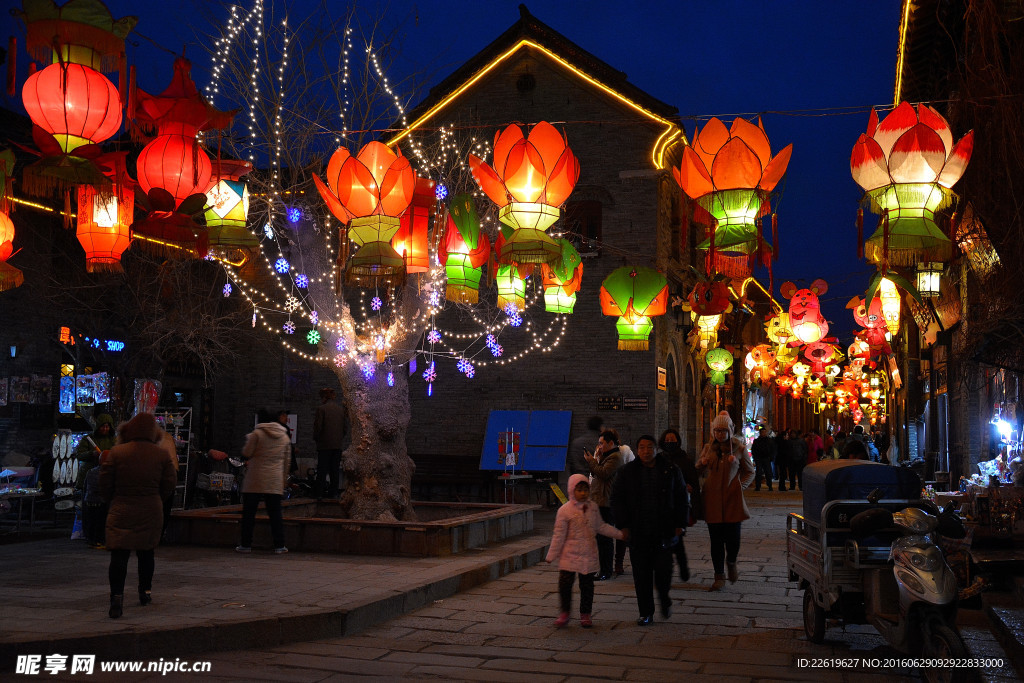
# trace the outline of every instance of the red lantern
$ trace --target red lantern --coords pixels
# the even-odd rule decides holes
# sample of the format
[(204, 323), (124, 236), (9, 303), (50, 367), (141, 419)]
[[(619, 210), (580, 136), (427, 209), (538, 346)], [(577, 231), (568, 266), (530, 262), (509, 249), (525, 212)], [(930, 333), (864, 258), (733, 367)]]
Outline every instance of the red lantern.
[(13, 222), (6, 213), (0, 212), (0, 291), (5, 291), (20, 286), (24, 280), (22, 272), (18, 269), (6, 263), (7, 259), (13, 254), (13, 241), (15, 230)]
[(86, 254), (86, 267), (88, 272), (123, 272), (120, 261), (121, 256), (130, 244), (130, 226), (133, 220), (134, 206), (134, 188), (125, 166), (125, 152), (106, 155), (112, 185), (99, 188), (89, 185), (78, 186), (78, 221), (77, 236)]
[(391, 243), (395, 250), (406, 259), (406, 273), (426, 272), (429, 268), (428, 231), (430, 209), (435, 202), (434, 189), (434, 182), (426, 178), (417, 177), (411, 206), (401, 218), (399, 230), (392, 239)]
[(117, 88), (103, 75), (90, 67), (74, 64), (55, 64), (29, 76), (22, 91), (22, 99), (27, 112), (34, 124), (54, 137), (64, 152), (69, 153), (84, 145), (97, 144), (113, 136), (119, 128), (122, 120), (121, 103)]
[(188, 137), (179, 133), (159, 136), (147, 145), (139, 155), (137, 163), (138, 183), (147, 194), (154, 188), (165, 190), (174, 198), (174, 206), (168, 209), (177, 208), (187, 197), (199, 193), (205, 193), (210, 184), (212, 176), (212, 165), (208, 156), (200, 147), (195, 137)]

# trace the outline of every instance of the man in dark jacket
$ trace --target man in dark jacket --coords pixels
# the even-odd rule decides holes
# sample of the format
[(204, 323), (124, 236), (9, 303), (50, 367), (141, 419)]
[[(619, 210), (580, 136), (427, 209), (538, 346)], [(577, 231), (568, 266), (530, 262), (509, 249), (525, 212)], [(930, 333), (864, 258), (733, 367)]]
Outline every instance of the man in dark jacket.
[(775, 440), (768, 435), (768, 430), (762, 425), (759, 429), (759, 436), (754, 441), (751, 448), (752, 456), (755, 466), (755, 491), (760, 491), (762, 478), (766, 481), (768, 491), (772, 491), (772, 464), (775, 459), (777, 450)]
[(672, 570), (672, 547), (677, 542), (687, 523), (688, 515), (688, 501), (682, 472), (664, 456), (655, 454), (656, 441), (652, 436), (644, 435), (637, 440), (636, 460), (620, 468), (612, 490), (612, 504), (616, 525), (623, 531), (624, 539), (628, 542), (635, 590), (640, 616), (636, 624), (644, 626), (652, 624), (654, 608), (653, 588), (657, 588), (662, 616), (667, 620), (671, 615), (671, 600), (669, 594)]
[(784, 429), (778, 432), (774, 438), (776, 447), (775, 466), (778, 482), (778, 489), (781, 493), (786, 491), (786, 481), (789, 471), (789, 455), (788, 438), (789, 432)]
[(318, 459), (316, 481), (316, 498), (323, 498), (326, 479), (330, 476), (330, 487), (327, 491), (327, 498), (336, 498), (342, 488), (340, 476), (342, 454), (349, 431), (349, 422), (346, 408), (334, 402), (335, 392), (333, 388), (322, 388), (320, 392), (322, 403), (317, 409), (314, 424), (314, 436), (318, 451)]

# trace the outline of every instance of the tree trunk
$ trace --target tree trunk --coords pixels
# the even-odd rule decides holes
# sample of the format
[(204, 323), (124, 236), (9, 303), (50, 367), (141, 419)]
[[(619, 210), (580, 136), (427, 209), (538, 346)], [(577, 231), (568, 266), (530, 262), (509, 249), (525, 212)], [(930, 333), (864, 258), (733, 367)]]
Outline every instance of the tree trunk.
[(406, 372), (401, 366), (394, 371), (394, 386), (388, 386), (386, 368), (378, 366), (375, 376), (366, 380), (357, 364), (349, 362), (344, 368), (335, 368), (341, 382), (350, 420), (351, 444), (342, 457), (346, 488), (340, 502), (347, 518), (382, 521), (415, 521), (417, 517), (411, 503), (411, 480), (416, 466), (407, 454), (406, 434), (411, 415)]

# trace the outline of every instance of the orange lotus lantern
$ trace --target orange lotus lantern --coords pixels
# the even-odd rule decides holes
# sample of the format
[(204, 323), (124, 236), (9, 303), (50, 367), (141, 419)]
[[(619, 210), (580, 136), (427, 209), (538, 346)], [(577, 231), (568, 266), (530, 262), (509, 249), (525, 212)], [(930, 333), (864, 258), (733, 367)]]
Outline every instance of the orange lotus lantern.
[(13, 247), (13, 241), (15, 234), (15, 228), (12, 220), (6, 212), (0, 212), (0, 291), (4, 291), (18, 287), (25, 281), (21, 271), (6, 262), (14, 252)]
[(434, 192), (435, 182), (427, 178), (417, 177), (411, 205), (400, 219), (400, 227), (391, 242), (396, 252), (403, 256), (406, 263), (405, 268), (407, 273), (425, 272), (429, 270), (428, 233), (430, 211), (436, 201)]
[(908, 266), (924, 261), (946, 261), (952, 256), (951, 242), (935, 222), (935, 212), (949, 206), (955, 197), (950, 188), (963, 176), (973, 151), (973, 130), (955, 144), (949, 124), (937, 111), (925, 104), (915, 106), (903, 102), (879, 123), (876, 111), (872, 110), (866, 134), (861, 135), (854, 146), (850, 162), (853, 179), (864, 189), (873, 209), (883, 215), (878, 228), (865, 244), (865, 256), (872, 262)]
[(673, 175), (684, 192), (697, 203), (699, 210), (695, 218), (705, 226), (707, 239), (696, 246), (708, 252), (708, 267), (735, 277), (749, 276), (752, 265), (750, 257), (759, 250), (761, 241), (756, 220), (769, 209), (768, 196), (782, 178), (790, 160), (792, 145), (786, 147), (774, 157), (760, 117), (756, 126), (741, 118), (735, 119), (729, 130), (718, 118), (711, 118), (701, 130), (695, 130), (692, 143), (684, 148), (680, 169), (673, 168)]
[(411, 205), (416, 185), (416, 176), (407, 158), (403, 157), (397, 147), (394, 151), (382, 143), (375, 141), (366, 144), (355, 157), (343, 146), (334, 152), (328, 164), (324, 181), (314, 174), (314, 182), (329, 209), (348, 229), (349, 240), (360, 247), (348, 265), (348, 277), (361, 287), (393, 286), (400, 283), (405, 273), (405, 260), (390, 243), (401, 226), (400, 217)]
[(534, 125), (527, 138), (518, 125), (513, 124), (496, 134), (493, 150), (493, 167), (471, 154), (468, 159), (473, 175), (484, 192), (499, 208), (499, 220), (515, 230), (502, 249), (499, 259), (502, 264), (519, 263), (550, 263), (560, 258), (561, 251), (557, 243), (544, 232), (561, 216), (560, 207), (570, 195), (578, 179), (580, 170), (578, 161), (567, 144), (565, 137), (546, 121)]
[(91, 185), (78, 186), (77, 238), (85, 251), (87, 272), (122, 272), (121, 256), (128, 247), (131, 239), (130, 226), (134, 217), (134, 183), (128, 175), (125, 162), (126, 152), (116, 152), (104, 156), (104, 167), (111, 181), (110, 185), (98, 188)]

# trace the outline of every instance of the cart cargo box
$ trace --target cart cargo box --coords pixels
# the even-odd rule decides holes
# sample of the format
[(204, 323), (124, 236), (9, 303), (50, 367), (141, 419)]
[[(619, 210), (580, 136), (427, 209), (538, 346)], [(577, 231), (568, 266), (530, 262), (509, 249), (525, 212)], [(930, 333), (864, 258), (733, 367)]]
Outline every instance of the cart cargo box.
[(826, 502), (837, 500), (864, 500), (876, 488), (882, 489), (882, 499), (920, 499), (922, 483), (918, 475), (911, 469), (858, 460), (830, 460), (809, 464), (803, 471), (803, 502), (805, 518), (817, 524), (821, 522), (821, 511)]

